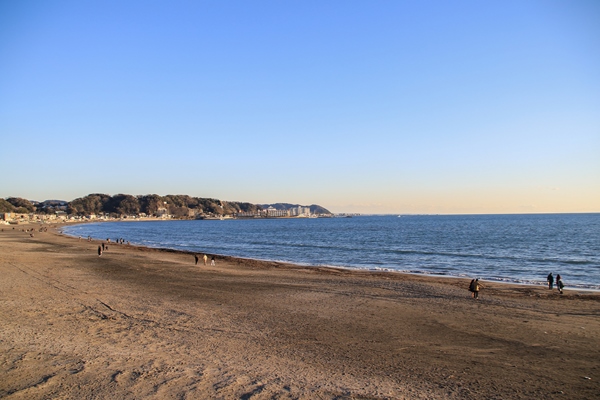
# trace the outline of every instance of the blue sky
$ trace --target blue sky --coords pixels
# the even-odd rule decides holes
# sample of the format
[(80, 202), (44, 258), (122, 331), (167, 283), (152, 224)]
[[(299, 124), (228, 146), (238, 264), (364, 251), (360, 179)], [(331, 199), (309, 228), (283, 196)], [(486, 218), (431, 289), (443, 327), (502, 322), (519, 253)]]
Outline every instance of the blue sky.
[(284, 202), (321, 205), (335, 212), (388, 213), (469, 213), (600, 212), (600, 1), (119, 1), (22, 1), (0, 1), (0, 171), (0, 197), (17, 196), (34, 200), (57, 199), (70, 200), (92, 193), (179, 194), (258, 203)]

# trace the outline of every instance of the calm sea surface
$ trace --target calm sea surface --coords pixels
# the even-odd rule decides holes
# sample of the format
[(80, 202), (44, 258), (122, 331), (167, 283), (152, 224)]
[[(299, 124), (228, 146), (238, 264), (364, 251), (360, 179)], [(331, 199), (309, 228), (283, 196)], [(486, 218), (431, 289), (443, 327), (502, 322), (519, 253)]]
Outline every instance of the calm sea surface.
[(389, 270), (416, 273), (480, 278), (488, 280), (533, 284), (544, 284), (548, 273), (561, 274), (566, 286), (600, 290), (600, 214), (537, 214), (525, 215), (398, 216), (365, 216), (349, 218), (229, 220), (167, 221), (143, 222), (111, 222), (76, 225), (64, 228), (63, 232), (69, 235), (114, 240), (121, 238), (140, 245), (268, 260), (284, 261), (311, 266), (334, 266), (373, 270)]

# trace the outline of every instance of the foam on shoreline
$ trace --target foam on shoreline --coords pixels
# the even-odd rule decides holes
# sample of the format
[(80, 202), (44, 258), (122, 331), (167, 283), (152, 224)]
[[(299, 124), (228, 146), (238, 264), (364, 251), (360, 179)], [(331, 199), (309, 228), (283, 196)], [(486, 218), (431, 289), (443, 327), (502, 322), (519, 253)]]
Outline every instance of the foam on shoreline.
[[(362, 275), (367, 274), (389, 274), (392, 276), (401, 276), (406, 275), (425, 278), (456, 280), (464, 280), (469, 281), (475, 277), (465, 275), (453, 275), (441, 273), (436, 273), (424, 271), (400, 270), (385, 268), (364, 268), (347, 266), (331, 265), (319, 265), (299, 263), (283, 260), (277, 260), (250, 258), (212, 253), (187, 250), (164, 247), (153, 247), (135, 243), (133, 244), (119, 244), (111, 241), (110, 244), (117, 246), (126, 246), (144, 251), (155, 251), (186, 255), (206, 254), (210, 257), (214, 256), (227, 261), (239, 264), (251, 264), (255, 266), (261, 265), (271, 267), (333, 271), (348, 273), (354, 273)], [(483, 278), (479, 277), (480, 281), (504, 285), (508, 287), (516, 286), (525, 288), (529, 287), (538, 289), (546, 287), (546, 283), (541, 281), (529, 281), (525, 282), (516, 280), (511, 280), (504, 278)], [(565, 286), (564, 291), (580, 293), (591, 293), (596, 294), (600, 293), (600, 288), (586, 287), (579, 285), (573, 286)], [(63, 228), (73, 226), (80, 223), (68, 223), (56, 227), (57, 233), (65, 237), (72, 239), (77, 239), (78, 237), (63, 232)], [(102, 242), (102, 239), (92, 239), (98, 242)]]

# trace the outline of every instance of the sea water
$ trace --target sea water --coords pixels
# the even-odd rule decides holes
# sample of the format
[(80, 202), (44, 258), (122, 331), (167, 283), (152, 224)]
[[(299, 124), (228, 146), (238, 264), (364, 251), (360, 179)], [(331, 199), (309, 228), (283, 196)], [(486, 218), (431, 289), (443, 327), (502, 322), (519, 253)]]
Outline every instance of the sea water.
[(600, 290), (600, 214), (535, 214), (531, 215), (416, 215), (358, 216), (351, 218), (321, 218), (218, 220), (123, 222), (109, 222), (75, 225), (62, 229), (68, 235), (114, 240), (122, 238), (132, 244), (197, 252), (294, 263), (309, 266), (331, 266), (370, 270), (380, 270), (474, 278), (515, 283), (544, 284), (548, 273), (560, 274), (567, 287), (573, 287)]

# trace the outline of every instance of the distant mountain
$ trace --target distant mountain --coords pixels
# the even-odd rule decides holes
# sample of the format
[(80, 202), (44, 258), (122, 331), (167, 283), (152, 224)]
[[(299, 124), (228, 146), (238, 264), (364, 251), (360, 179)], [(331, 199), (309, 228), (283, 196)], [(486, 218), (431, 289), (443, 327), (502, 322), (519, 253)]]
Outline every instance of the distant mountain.
[(44, 207), (65, 207), (65, 209), (68, 205), (68, 202), (63, 200), (46, 200), (37, 204), (41, 204)]
[(0, 199), (0, 212), (6, 212), (29, 213), (35, 212), (48, 213), (52, 213), (56, 211), (62, 211), (67, 210), (68, 202), (60, 200), (47, 200), (42, 202), (16, 197), (11, 197), (4, 199)]
[[(306, 207), (308, 206), (298, 204), (282, 203), (276, 203), (272, 204), (259, 204), (258, 206), (263, 207), (261, 208), (266, 209), (271, 206), (277, 210), (288, 210), (293, 208), (302, 207)], [(331, 214), (331, 212), (325, 208), (321, 206), (313, 204), (309, 206), (311, 214)]]

